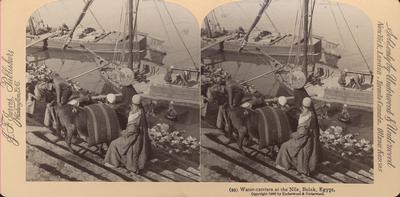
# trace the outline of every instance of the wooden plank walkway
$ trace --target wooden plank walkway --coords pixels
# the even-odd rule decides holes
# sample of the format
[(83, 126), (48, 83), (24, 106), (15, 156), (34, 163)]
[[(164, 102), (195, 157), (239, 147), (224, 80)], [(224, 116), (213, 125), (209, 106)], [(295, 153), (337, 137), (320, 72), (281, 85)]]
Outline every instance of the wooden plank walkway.
[(99, 154), (95, 147), (87, 148), (87, 144), (82, 141), (77, 141), (72, 148), (78, 152), (74, 154), (69, 152), (64, 141), (54, 142), (55, 137), (50, 131), (38, 126), (35, 127), (27, 126), (27, 180), (30, 181), (144, 181), (167, 182), (196, 182), (200, 181), (200, 177), (199, 164), (171, 155), (162, 150), (153, 150), (153, 155), (146, 170), (139, 175), (130, 172), (123, 168), (111, 168), (104, 166), (103, 161), (104, 155)]
[(245, 182), (284, 182), (325, 183), (348, 183), (369, 184), (373, 184), (373, 170), (368, 167), (361, 164), (357, 165), (348, 160), (338, 157), (331, 152), (324, 150), (323, 156), (323, 160), (320, 164), (316, 173), (309, 177), (300, 174), (293, 170), (281, 170), (276, 168), (274, 159), (269, 156), (266, 150), (258, 150), (257, 145), (253, 144), (244, 148), (246, 155), (241, 154), (236, 143), (226, 144), (229, 141), (222, 132), (210, 124), (203, 122), (202, 129), (201, 143), (202, 147), (201, 152), (201, 171), (202, 181)]

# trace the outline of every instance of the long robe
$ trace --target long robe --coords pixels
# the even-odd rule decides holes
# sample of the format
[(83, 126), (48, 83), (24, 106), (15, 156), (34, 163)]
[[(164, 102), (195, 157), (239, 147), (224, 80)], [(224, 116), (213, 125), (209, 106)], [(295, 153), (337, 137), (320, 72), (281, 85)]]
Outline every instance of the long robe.
[(309, 111), (300, 115), (298, 126), (296, 132), (292, 133), (291, 138), (286, 142), (282, 144), (277, 156), (276, 164), (287, 169), (294, 168), (299, 172), (308, 175), (316, 169), (317, 164), (319, 157), (320, 148), (319, 143), (317, 126), (316, 117), (312, 111)]
[[(312, 159), (316, 161), (311, 162), (313, 163), (312, 164), (316, 163), (321, 160), (321, 145), (319, 139), (319, 129), (320, 131), (319, 123), (317, 117), (318, 117), (315, 109), (313, 104), (312, 104), (310, 109), (314, 116), (312, 126), (313, 124), (314, 130), (314, 137), (315, 135), (314, 142), (313, 155)], [(303, 99), (306, 97), (310, 97), (308, 93), (305, 89), (304, 87), (299, 89), (295, 89), (293, 93), (295, 98), (294, 108), (295, 108), (291, 113), (292, 119), (297, 119), (298, 121), (298, 116), (300, 115), (302, 106)], [(292, 128), (296, 128), (298, 127), (297, 123), (299, 122), (295, 121), (295, 124), (291, 124)]]
[(125, 166), (129, 171), (137, 172), (144, 169), (148, 160), (150, 156), (151, 148), (150, 140), (148, 134), (148, 128), (144, 110), (143, 107), (140, 107), (139, 112), (139, 117), (135, 120), (129, 120), (127, 128), (120, 137), (111, 142), (106, 154), (104, 162), (112, 165), (117, 167), (121, 166)]
[(34, 115), (35, 107), (36, 106), (35, 95), (34, 88), (35, 90), (35, 84), (32, 82), (30, 82), (26, 84), (26, 113), (32, 115)]

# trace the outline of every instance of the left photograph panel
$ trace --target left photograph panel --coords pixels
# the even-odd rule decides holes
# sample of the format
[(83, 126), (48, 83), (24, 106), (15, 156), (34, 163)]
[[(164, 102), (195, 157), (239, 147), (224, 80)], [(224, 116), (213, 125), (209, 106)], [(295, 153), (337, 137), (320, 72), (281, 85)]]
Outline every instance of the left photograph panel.
[(200, 59), (200, 30), (196, 20), (189, 11), (177, 5), (158, 0), (119, 0), (115, 1), (99, 0), (62, 0), (44, 5), (32, 13), (26, 24), (26, 89), (27, 93), (26, 174), (26, 181), (116, 181), (193, 182), (200, 181), (199, 161), (200, 157), (199, 139), (200, 79), (199, 73)]

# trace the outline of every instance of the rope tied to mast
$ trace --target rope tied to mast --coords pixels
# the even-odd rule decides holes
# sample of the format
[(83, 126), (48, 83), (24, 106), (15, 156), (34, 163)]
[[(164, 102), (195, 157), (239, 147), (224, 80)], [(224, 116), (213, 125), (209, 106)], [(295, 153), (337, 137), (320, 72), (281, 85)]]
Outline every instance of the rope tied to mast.
[(360, 47), (357, 42), (353, 33), (350, 28), (350, 26), (347, 20), (344, 15), (343, 11), (339, 3), (337, 3), (337, 5), (342, 16), (347, 27), (354, 42), (361, 55), (364, 62), (365, 63), (368, 70), (371, 74), (371, 76), (373, 72), (371, 70), (365, 56), (364, 55)]
[(173, 20), (172, 16), (168, 9), (166, 4), (164, 0), (163, 3), (163, 4), (168, 15), (177, 33), (177, 34), (181, 41), (185, 49), (189, 55), (192, 62), (195, 68), (198, 69), (196, 62), (195, 63), (194, 58), (190, 52), (190, 51), (183, 39), (183, 38), (178, 29), (176, 25)]

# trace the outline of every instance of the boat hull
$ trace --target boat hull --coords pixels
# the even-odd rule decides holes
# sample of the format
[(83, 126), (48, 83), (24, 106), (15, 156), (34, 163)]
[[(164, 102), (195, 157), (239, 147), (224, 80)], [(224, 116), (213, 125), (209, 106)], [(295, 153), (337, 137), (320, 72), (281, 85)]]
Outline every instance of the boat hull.
[[(241, 54), (246, 55), (252, 55), (263, 56), (263, 52), (275, 58), (279, 59), (281, 63), (295, 63), (295, 58), (297, 50), (297, 47), (292, 47), (289, 45), (273, 45), (262, 43), (253, 42), (249, 42), (246, 46), (244, 50), (240, 52)], [(219, 52), (238, 53), (241, 46), (241, 41), (237, 40), (230, 41), (225, 41), (213, 46), (202, 52), (202, 57), (204, 58), (212, 56)], [(319, 61), (321, 58), (321, 42), (320, 41), (308, 46), (308, 61), (315, 62)], [(304, 58), (303, 52), (299, 54), (297, 62), (302, 62)], [(202, 40), (202, 47), (207, 45), (213, 41), (208, 41)], [(301, 52), (305, 49), (300, 49)]]
[[(65, 44), (65, 40), (61, 38), (49, 38), (44, 41), (36, 43), (27, 48), (30, 50), (41, 50), (45, 49), (53, 51), (59, 51), (80, 52), (86, 52), (86, 50), (80, 46), (83, 45), (97, 54), (104, 57), (110, 57), (114, 58), (115, 54), (120, 54), (126, 52), (123, 48), (123, 46), (127, 46), (127, 41), (118, 41), (117, 45), (115, 39), (107, 39), (98, 41), (72, 40), (68, 46), (65, 50), (63, 48)], [(134, 55), (134, 59), (142, 59), (156, 63), (159, 65), (164, 65), (163, 61), (166, 54), (160, 47), (160, 42), (153, 46), (151, 43), (154, 43), (153, 38), (150, 38), (150, 43), (148, 43), (148, 38), (144, 36), (139, 40), (134, 42), (133, 45)], [(33, 40), (27, 37), (26, 42), (27, 44), (33, 41)], [(126, 54), (124, 61), (126, 61), (128, 56)]]

